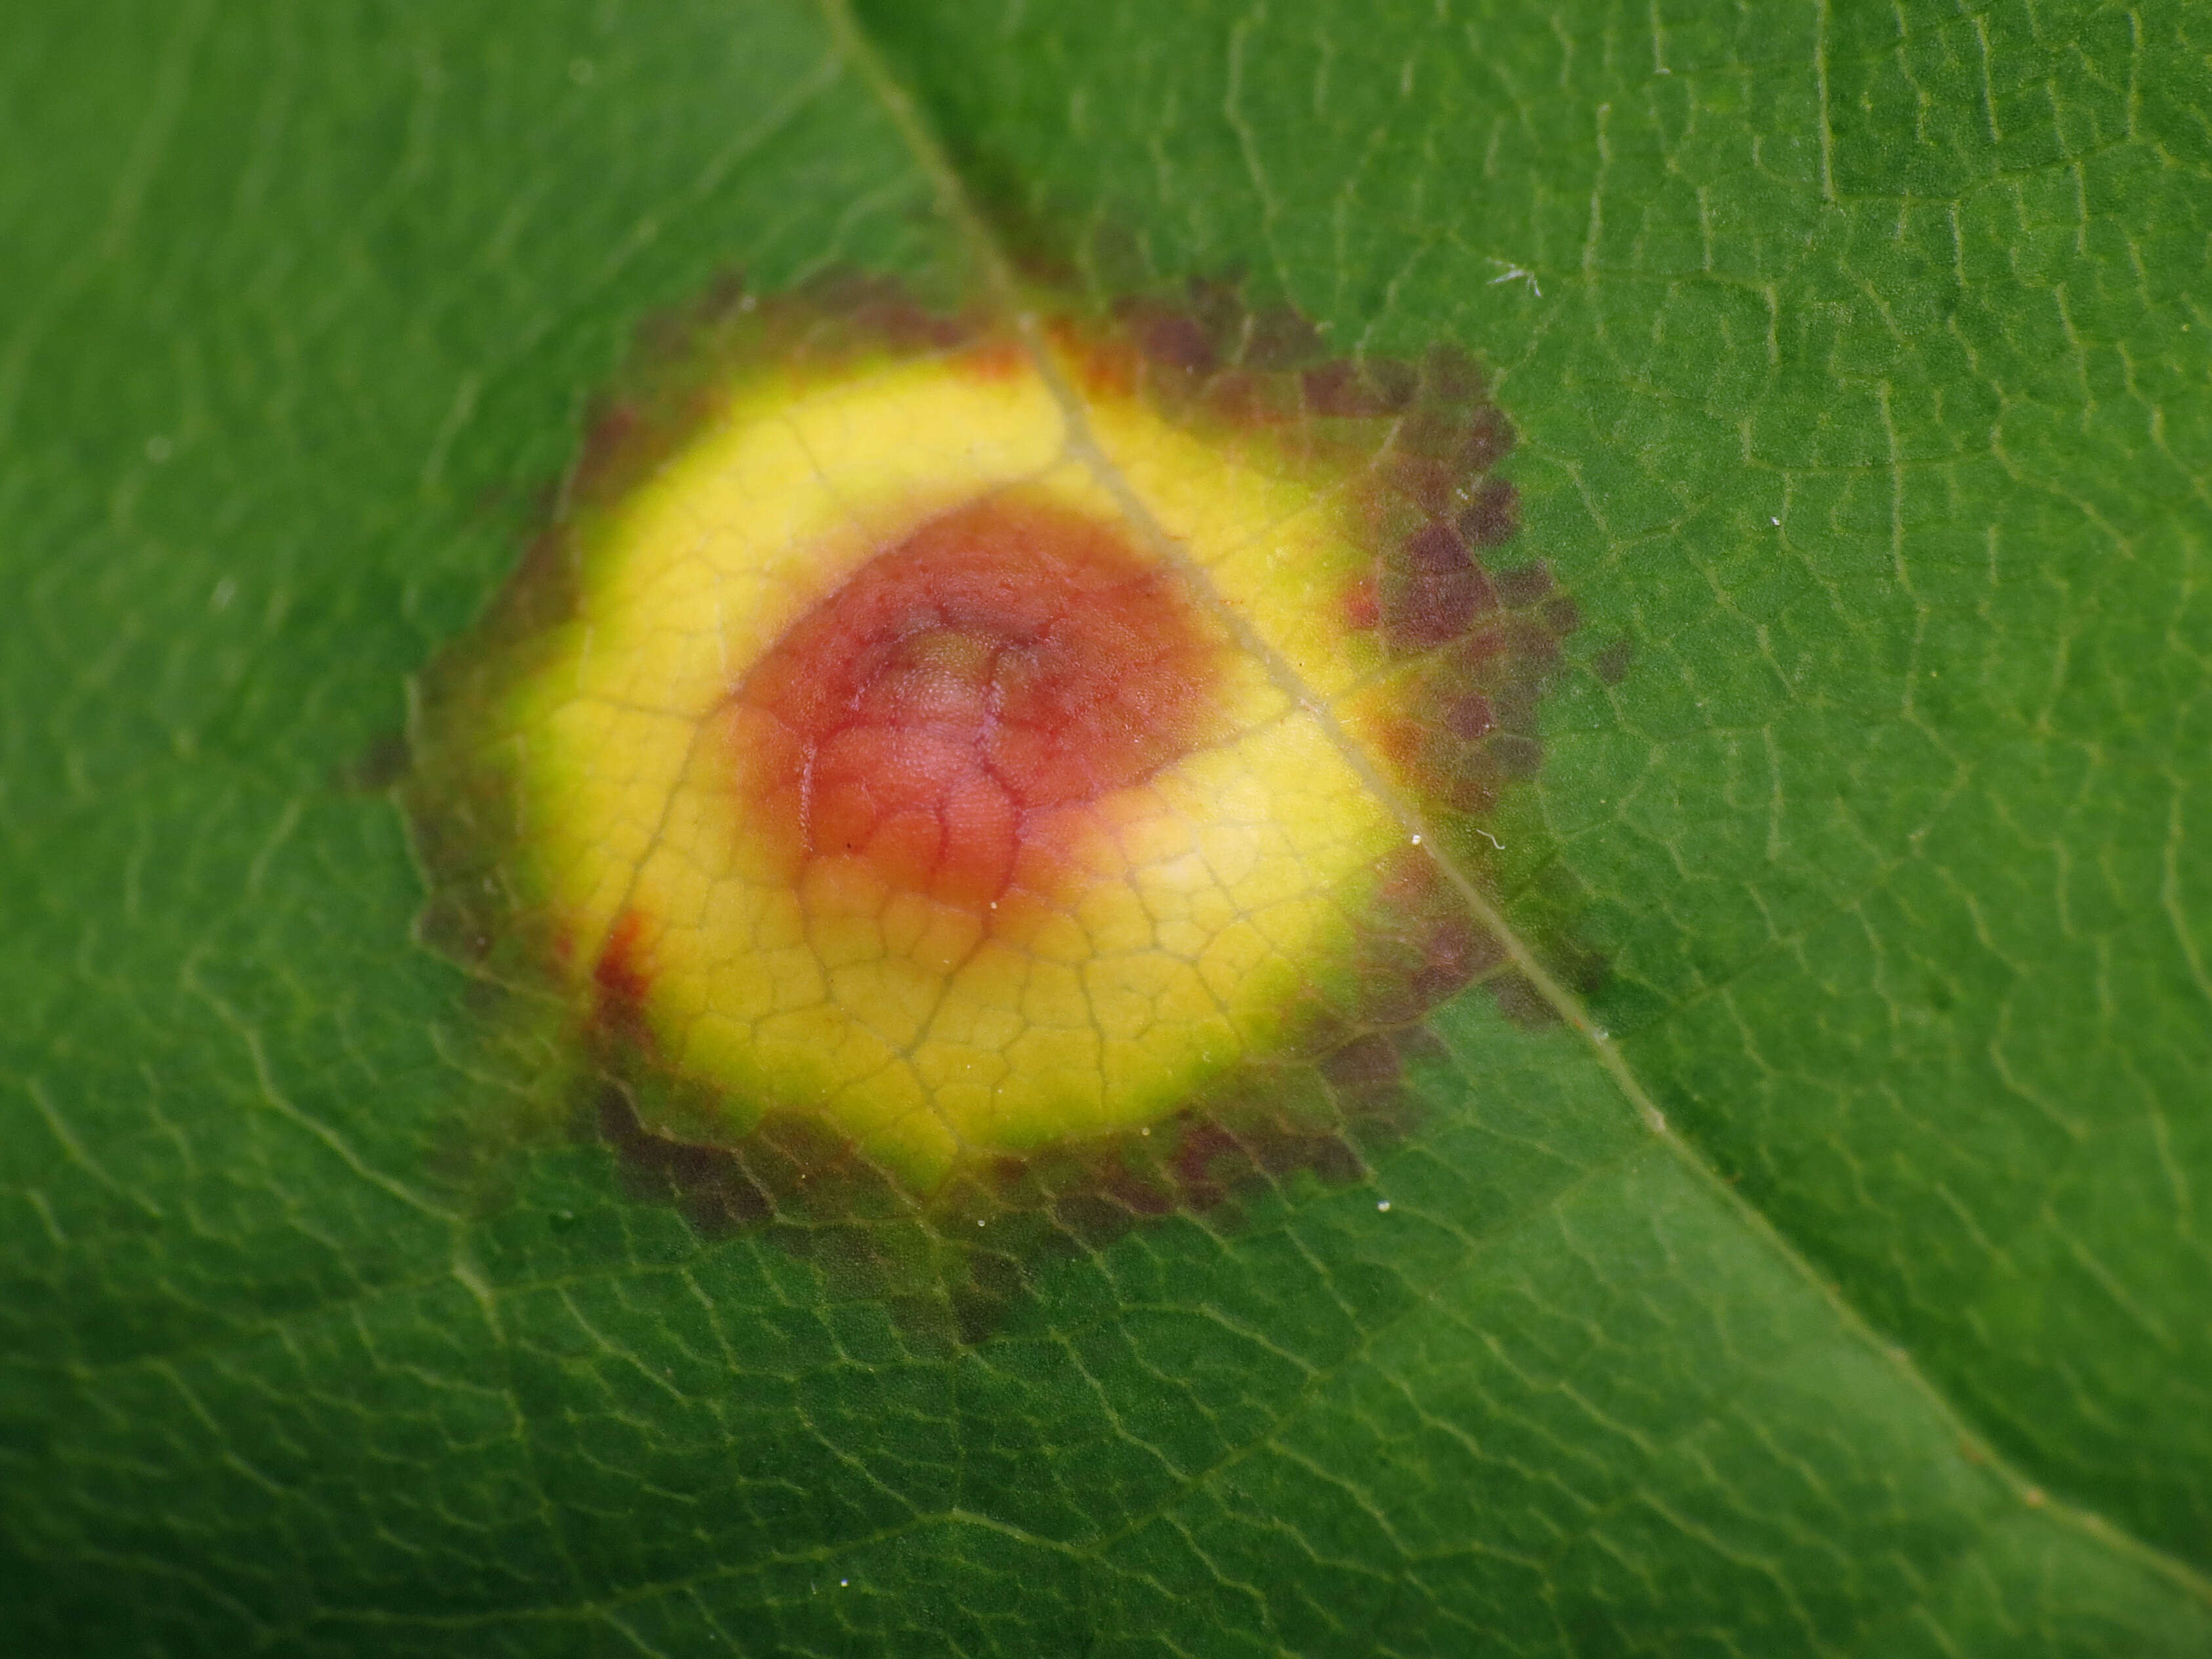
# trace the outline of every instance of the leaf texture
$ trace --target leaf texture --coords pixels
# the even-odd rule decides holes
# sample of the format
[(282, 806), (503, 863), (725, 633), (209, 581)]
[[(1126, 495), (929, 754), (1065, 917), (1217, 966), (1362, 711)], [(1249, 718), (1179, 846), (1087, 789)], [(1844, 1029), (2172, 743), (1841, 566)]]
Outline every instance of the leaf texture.
[[(1417, 19), (1346, 6), (548, 5), (497, 19), (377, 4), (154, 8), (113, 3), (24, 21), (0, 73), (7, 300), (0, 327), (0, 553), (16, 602), (0, 627), (0, 1569), (25, 1651), (350, 1654), (2198, 1654), (2212, 1647), (2212, 1324), (2199, 1195), (2212, 1164), (2212, 878), (2206, 876), (2208, 322), (2191, 297), (2209, 216), (2203, 9), (1442, 9)], [(760, 1236), (697, 1231), (588, 1137), (529, 1138), (488, 1158), (472, 1130), (530, 1100), (547, 1056), (489, 1042), (465, 977), (412, 939), (423, 892), (388, 792), (408, 681), (495, 590), (634, 330), (739, 264), (765, 289), (851, 268), (963, 294), (1012, 256), (1110, 295), (1231, 276), (1357, 350), (1474, 349), (1516, 425), (1524, 530), (1582, 610), (1523, 828), (1502, 823), (1509, 922), (1571, 908), (1607, 976), (1534, 1030), (1474, 994), (1434, 1015), (1418, 1133), (1354, 1183), (1291, 1182), (1054, 1264), (988, 1337), (946, 1342)]]

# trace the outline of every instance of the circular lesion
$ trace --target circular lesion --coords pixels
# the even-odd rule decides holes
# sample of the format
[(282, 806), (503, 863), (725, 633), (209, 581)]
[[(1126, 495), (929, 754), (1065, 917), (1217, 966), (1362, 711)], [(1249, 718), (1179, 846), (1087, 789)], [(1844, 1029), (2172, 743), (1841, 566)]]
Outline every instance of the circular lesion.
[(1311, 713), (1290, 700), (1172, 565), (1081, 492), (1031, 483), (990, 492), (927, 520), (853, 572), (764, 649), (702, 723), (659, 835), (638, 866), (618, 939), (658, 1050), (687, 1073), (724, 1079), (738, 1100), (812, 1107), (924, 1187), (969, 1152), (1003, 1152), (1161, 1119), (1247, 1054), (1285, 1036), (1298, 994), (1336, 957), (1358, 890), (1391, 834), (1387, 816)]
[[(1395, 1066), (1395, 1030), (1500, 959), (1376, 779), (1450, 810), (1487, 811), (1506, 738), (1522, 741), (1550, 631), (1486, 556), (1515, 527), (1510, 492), (1488, 477), (1510, 436), (1464, 359), (1359, 368), (1300, 361), (1315, 342), (1248, 320), (1200, 351), (1158, 315), (1047, 328), (1054, 370), (1085, 399), (1089, 452), (1112, 468), (1119, 494), (1069, 457), (1066, 416), (1042, 364), (989, 331), (846, 321), (846, 347), (811, 356), (823, 319), (798, 301), (744, 311), (744, 350), (636, 465), (615, 453), (585, 468), (594, 484), (484, 633), (433, 686), (470, 688), (434, 704), (447, 787), (416, 788), (422, 840), (468, 901), (472, 928), (508, 927), (580, 1008), (598, 1065), (668, 1084), (636, 1091), (640, 1133), (731, 1149), (804, 1121), (916, 1194), (951, 1192), (999, 1158), (1183, 1157), (1140, 1136), (1227, 1100), (1210, 1122), (1296, 1121), (1285, 1146), (1316, 1133), (1279, 1079), (1304, 1065), (1323, 1100), (1373, 1094)], [(557, 566), (558, 604), (532, 585)]]

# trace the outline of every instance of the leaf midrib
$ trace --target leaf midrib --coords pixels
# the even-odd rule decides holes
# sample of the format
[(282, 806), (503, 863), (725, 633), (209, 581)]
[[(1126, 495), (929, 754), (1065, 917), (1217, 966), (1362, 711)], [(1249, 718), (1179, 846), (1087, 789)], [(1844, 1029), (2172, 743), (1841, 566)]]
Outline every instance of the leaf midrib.
[(1219, 595), (1204, 568), (1191, 562), (1090, 436), (1086, 407), (1045, 347), (1040, 322), (1023, 305), (1012, 262), (913, 95), (886, 63), (845, 0), (817, 0), (836, 46), (878, 100), (935, 195), (939, 210), (978, 264), (993, 310), (1012, 321), (1040, 376), (1052, 390), (1070, 431), (1069, 450), (1110, 494), (1160, 557), (1185, 574), (1243, 646), (1264, 663), (1280, 690), (1316, 719), (1344, 757), (1412, 836), (1419, 836), (1479, 921), (1489, 928), (1547, 1004), (1583, 1041), (1647, 1132), (1832, 1311), (1845, 1334), (1869, 1349), (1957, 1436), (1969, 1455), (2003, 1483), (2022, 1510), (2045, 1515), (2115, 1553), (2136, 1559), (2201, 1603), (2212, 1607), (2212, 1577), (2094, 1510), (2049, 1497), (2045, 1487), (2000, 1452), (1958, 1403), (1915, 1364), (1904, 1345), (1886, 1336), (1799, 1244), (1720, 1173), (1701, 1148), (1674, 1132), (1623, 1054), (1581, 1000), (1549, 973), (1468, 873), (1449, 857), (1411, 803), (1385, 779), (1290, 663)]

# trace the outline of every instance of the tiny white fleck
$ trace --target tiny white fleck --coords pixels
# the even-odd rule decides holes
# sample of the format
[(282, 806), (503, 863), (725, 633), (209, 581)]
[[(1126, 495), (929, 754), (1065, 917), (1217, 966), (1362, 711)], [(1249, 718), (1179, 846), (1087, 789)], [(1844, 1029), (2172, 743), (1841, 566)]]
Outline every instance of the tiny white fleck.
[(166, 462), (174, 451), (171, 440), (164, 435), (157, 434), (149, 438), (144, 444), (144, 452), (149, 460), (157, 464)]
[(840, 1583), (841, 1587), (848, 1586), (850, 1583), (848, 1579), (841, 1578)]
[(1392, 1207), (1390, 1200), (1384, 1199), (1377, 1201), (1376, 1207), (1378, 1212), (1388, 1212)]
[(1770, 522), (1772, 526), (1778, 526), (1780, 522), (1778, 516), (1771, 516)]
[(986, 1224), (986, 1221), (982, 1218), (979, 1218), (976, 1223), (978, 1227), (982, 1229)]
[(1140, 1127), (1140, 1136), (1148, 1137), (1152, 1132), (1149, 1127)]
[(1412, 844), (1417, 846), (1422, 843), (1423, 837), (1419, 834), (1415, 834), (1411, 836)]
[(1487, 262), (1500, 269), (1500, 274), (1490, 279), (1490, 285), (1495, 285), (1516, 281), (1525, 282), (1534, 297), (1541, 298), (1541, 291), (1535, 273), (1516, 263), (1492, 258)]

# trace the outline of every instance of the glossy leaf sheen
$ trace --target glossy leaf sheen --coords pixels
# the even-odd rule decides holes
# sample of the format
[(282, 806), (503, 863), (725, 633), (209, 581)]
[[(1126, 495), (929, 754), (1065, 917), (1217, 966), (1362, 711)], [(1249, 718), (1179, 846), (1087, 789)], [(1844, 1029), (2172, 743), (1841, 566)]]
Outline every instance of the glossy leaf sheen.
[[(0, 69), (0, 1577), (15, 1643), (34, 1653), (1984, 1654), (2198, 1654), (2212, 1648), (2212, 1340), (2203, 1197), (2212, 1170), (2208, 329), (2193, 301), (2212, 212), (2205, 9), (1273, 7), (867, 5), (855, 25), (805, 6), (173, 7), (116, 3), (15, 19)], [(740, 263), (768, 290), (838, 267), (960, 293), (977, 267), (916, 125), (1005, 243), (1109, 295), (1230, 275), (1378, 354), (1456, 342), (1492, 367), (1525, 527), (1581, 610), (1534, 788), (1498, 820), (1508, 919), (1573, 911), (1611, 972), (1574, 1022), (1530, 1030), (1475, 994), (1435, 1014), (1419, 1130), (1358, 1182), (1298, 1182), (1054, 1264), (986, 1340), (951, 1346), (758, 1236), (702, 1237), (664, 1202), (630, 1197), (604, 1146), (554, 1137), (471, 1164), (545, 1057), (485, 1048), (462, 974), (410, 941), (422, 890), (386, 794), (406, 681), (495, 588), (635, 328)]]

